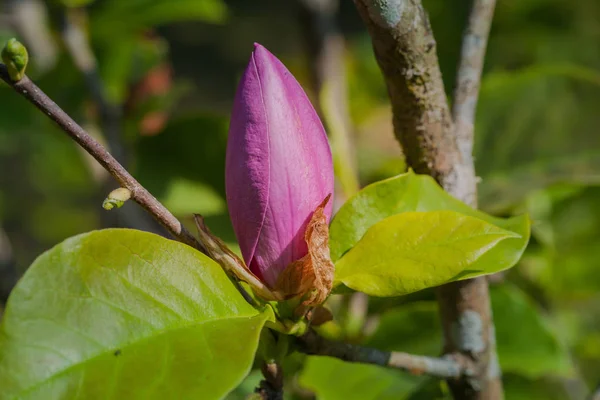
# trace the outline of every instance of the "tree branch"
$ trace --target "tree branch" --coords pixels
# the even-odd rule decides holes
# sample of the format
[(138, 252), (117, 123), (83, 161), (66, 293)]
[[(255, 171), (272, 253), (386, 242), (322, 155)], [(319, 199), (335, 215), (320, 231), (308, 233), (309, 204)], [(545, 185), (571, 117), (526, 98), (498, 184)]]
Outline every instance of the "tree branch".
[(147, 211), (178, 240), (203, 252), (203, 247), (185, 227), (151, 194), (99, 143), (93, 138), (26, 76), (18, 82), (14, 82), (10, 79), (5, 65), (0, 63), (0, 78), (39, 109), (57, 124), (66, 133), (100, 163), (117, 181), (121, 186), (130, 190), (132, 199)]
[(283, 400), (284, 396), (283, 388), (284, 388), (284, 378), (282, 366), (276, 362), (266, 363), (266, 362), (261, 366), (261, 371), (265, 379), (261, 381), (256, 391), (262, 400)]
[(372, 39), (375, 55), (386, 82), (391, 101), (395, 134), (402, 146), (408, 164), (418, 173), (431, 175), (451, 194), (468, 203), (472, 203), (475, 198), (475, 176), (472, 165), (466, 164), (462, 158), (454, 134), (453, 124), (450, 114), (436, 52), (436, 44), (429, 22), (428, 17), (419, 0), (355, 0), (355, 4), (369, 31)]
[[(449, 111), (436, 52), (436, 45), (427, 16), (420, 0), (353, 0), (371, 35), (376, 58), (385, 78), (392, 105), (395, 134), (402, 146), (409, 166), (417, 172), (432, 175), (447, 192), (471, 206), (476, 207), (476, 179), (472, 157), (463, 155), (463, 149), (472, 150), (472, 133), (467, 140), (471, 143), (461, 144)], [(499, 399), (503, 396), (500, 375), (495, 349), (494, 331), (487, 282), (484, 277), (444, 285), (437, 290), (445, 341), (445, 352), (471, 358), (475, 363), (474, 376), (448, 381), (455, 399)], [(468, 110), (473, 97), (467, 97), (457, 110)], [(466, 31), (482, 34), (482, 29), (471, 28)], [(461, 76), (472, 76), (464, 67)], [(460, 64), (476, 65), (472, 62), (465, 61)], [(471, 55), (471, 51), (463, 50), (463, 54)], [(466, 44), (474, 41), (465, 39)]]
[(110, 102), (107, 98), (104, 85), (98, 71), (96, 58), (91, 48), (84, 25), (87, 17), (83, 9), (66, 9), (63, 16), (61, 34), (66, 48), (77, 68), (82, 74), (89, 92), (99, 111), (101, 125), (111, 153), (122, 165), (127, 166), (126, 153), (122, 141), (122, 108)]
[[(91, 47), (85, 25), (87, 21), (87, 15), (84, 9), (74, 8), (68, 8), (62, 13), (61, 35), (66, 48), (74, 63), (83, 76), (89, 93), (99, 112), (101, 129), (109, 150), (114, 157), (124, 168), (128, 168), (128, 154), (123, 139), (123, 112), (121, 106), (110, 101), (106, 94), (106, 88), (98, 70), (96, 57)], [(121, 210), (110, 213), (101, 212), (101, 219), (103, 226), (107, 227), (120, 225), (118, 220), (122, 218), (126, 226), (159, 234), (165, 236), (164, 230), (154, 222), (148, 214), (135, 207), (129, 208), (126, 205), (125, 210)], [(110, 182), (102, 179), (101, 188), (103, 193), (110, 191)]]
[(447, 355), (440, 358), (416, 355), (400, 352), (392, 352), (340, 342), (330, 341), (320, 336), (310, 329), (306, 334), (297, 339), (301, 352), (311, 355), (319, 355), (337, 358), (349, 362), (370, 364), (397, 369), (416, 375), (426, 374), (431, 376), (448, 379), (456, 379), (471, 376), (473, 372), (473, 366), (470, 360), (460, 355)]
[(471, 160), (473, 148), (473, 143), (475, 115), (488, 37), (493, 17), (496, 0), (474, 0), (467, 27), (463, 36), (460, 60), (456, 80), (452, 113), (461, 154), (464, 159)]

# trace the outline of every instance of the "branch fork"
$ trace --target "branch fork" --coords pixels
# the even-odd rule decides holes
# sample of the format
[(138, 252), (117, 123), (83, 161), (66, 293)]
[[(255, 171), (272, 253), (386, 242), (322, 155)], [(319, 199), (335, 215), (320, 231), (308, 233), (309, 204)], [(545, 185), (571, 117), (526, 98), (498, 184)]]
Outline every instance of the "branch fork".
[[(426, 15), (419, 0), (354, 0), (372, 36), (377, 59), (386, 79), (394, 113), (394, 125), (397, 136), (403, 146), (409, 165), (417, 172), (432, 175), (449, 193), (471, 205), (476, 206), (476, 181), (471, 154), (474, 116), (486, 42), (495, 4), (495, 0), (475, 0), (472, 12), (464, 38), (452, 116), (449, 112), (435, 50), (435, 43)], [(297, 339), (300, 351), (309, 354), (331, 356), (347, 361), (371, 364), (448, 379), (457, 398), (498, 399), (503, 395), (499, 377), (487, 377), (480, 367), (487, 365), (495, 346), (489, 340), (492, 325), (486, 279), (477, 279), (446, 286), (440, 290), (440, 303), (446, 336), (447, 355), (438, 358), (377, 350), (328, 340), (309, 330)], [(236, 257), (223, 249), (218, 240), (204, 226), (201, 217), (196, 217), (201, 237), (200, 242), (99, 143), (94, 139), (24, 74), (12, 75), (4, 64), (0, 64), (0, 78), (45, 114), (107, 170), (123, 189), (119, 194), (126, 194), (143, 208), (176, 239), (210, 256), (230, 272)], [(475, 308), (482, 318), (484, 347), (480, 352), (466, 352), (454, 340), (452, 334), (454, 324), (463, 312)], [(267, 387), (276, 388), (274, 397), (281, 393), (282, 374), (278, 366), (264, 366)], [(240, 280), (251, 279), (238, 270)], [(266, 286), (264, 296), (275, 295)]]

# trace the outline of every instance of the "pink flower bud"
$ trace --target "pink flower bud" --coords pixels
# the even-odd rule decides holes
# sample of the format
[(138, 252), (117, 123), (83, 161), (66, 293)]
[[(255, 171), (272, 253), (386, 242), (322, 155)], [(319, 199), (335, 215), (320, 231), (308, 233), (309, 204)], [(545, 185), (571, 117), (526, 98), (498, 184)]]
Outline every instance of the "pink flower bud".
[[(292, 75), (279, 60), (261, 45), (255, 43), (255, 49), (239, 84), (233, 108), (229, 133), (226, 162), (226, 196), (232, 222), (245, 262), (252, 272), (270, 287), (274, 287), (281, 272), (291, 263), (307, 255), (305, 231), (313, 212), (334, 189), (333, 164), (328, 140), (322, 124), (303, 89)], [(331, 200), (323, 211), (328, 222), (331, 215)]]

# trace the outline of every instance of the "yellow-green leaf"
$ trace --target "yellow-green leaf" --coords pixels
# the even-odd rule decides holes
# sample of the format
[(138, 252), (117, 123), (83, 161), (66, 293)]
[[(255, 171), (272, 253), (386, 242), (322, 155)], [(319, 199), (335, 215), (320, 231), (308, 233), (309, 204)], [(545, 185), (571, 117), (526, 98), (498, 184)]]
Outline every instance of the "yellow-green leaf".
[(184, 398), (219, 399), (239, 384), (250, 370), (258, 344), (259, 334), (267, 316), (248, 305), (217, 264), (191, 247), (151, 234), (133, 230), (111, 229), (81, 235), (69, 239), (40, 256), (30, 268), (14, 290), (8, 302), (0, 332), (0, 399), (147, 399)]
[(521, 236), (517, 233), (502, 229), (488, 222), (453, 211), (436, 211), (432, 212), (407, 212), (389, 217), (370, 227), (360, 241), (336, 263), (336, 273), (334, 285), (342, 283), (350, 288), (376, 296), (399, 296), (452, 281), (500, 271), (514, 265), (522, 250), (520, 244)]
[(424, 175), (417, 175), (412, 172), (408, 172), (367, 186), (346, 202), (336, 214), (330, 226), (330, 240), (331, 258), (335, 262), (361, 239), (367, 230), (376, 223), (390, 216), (411, 211), (432, 211), (451, 210), (483, 220), (505, 230), (513, 232), (521, 237), (519, 243), (522, 252), (527, 244), (529, 237), (529, 220), (527, 216), (521, 216), (507, 219), (497, 218), (476, 210), (447, 194), (431, 177)]

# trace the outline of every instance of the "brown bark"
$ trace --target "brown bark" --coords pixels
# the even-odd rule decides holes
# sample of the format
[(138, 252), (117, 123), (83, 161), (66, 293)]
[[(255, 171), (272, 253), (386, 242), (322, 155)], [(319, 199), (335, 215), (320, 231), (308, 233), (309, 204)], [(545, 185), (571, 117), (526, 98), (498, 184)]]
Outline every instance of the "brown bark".
[[(476, 179), (472, 157), (463, 155), (461, 148), (471, 149), (472, 145), (461, 146), (460, 140), (473, 140), (458, 135), (449, 110), (436, 52), (436, 43), (425, 11), (420, 0), (355, 0), (355, 4), (371, 35), (376, 58), (384, 76), (392, 104), (394, 131), (405, 153), (408, 165), (418, 173), (432, 175), (448, 193), (472, 206), (476, 207)], [(444, 350), (448, 354), (455, 354), (472, 359), (475, 364), (475, 375), (447, 380), (456, 399), (501, 399), (503, 395), (499, 368), (497, 362), (489, 296), (486, 278), (478, 278), (469, 280), (451, 283), (439, 288), (438, 297), (445, 340)]]

